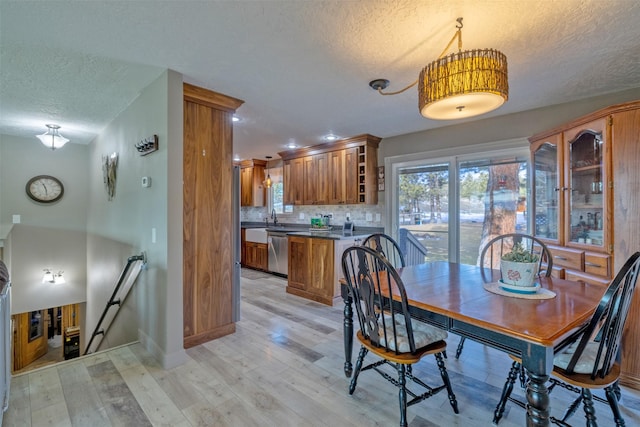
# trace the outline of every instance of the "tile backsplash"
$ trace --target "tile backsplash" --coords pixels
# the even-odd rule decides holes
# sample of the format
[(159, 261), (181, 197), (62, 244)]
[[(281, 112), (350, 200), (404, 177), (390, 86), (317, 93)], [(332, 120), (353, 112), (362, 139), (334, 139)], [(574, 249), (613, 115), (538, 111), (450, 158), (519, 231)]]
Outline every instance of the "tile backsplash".
[[(293, 206), (293, 213), (289, 213), (277, 214), (279, 223), (298, 224), (310, 224), (310, 219), (322, 215), (332, 214), (331, 225), (341, 225), (346, 221), (347, 213), (356, 227), (384, 227), (384, 206), (381, 202), (376, 205), (331, 205)], [(268, 216), (271, 223), (270, 214), (266, 207), (241, 207), (241, 221), (246, 222), (263, 222)], [(302, 213), (305, 218), (300, 218)]]

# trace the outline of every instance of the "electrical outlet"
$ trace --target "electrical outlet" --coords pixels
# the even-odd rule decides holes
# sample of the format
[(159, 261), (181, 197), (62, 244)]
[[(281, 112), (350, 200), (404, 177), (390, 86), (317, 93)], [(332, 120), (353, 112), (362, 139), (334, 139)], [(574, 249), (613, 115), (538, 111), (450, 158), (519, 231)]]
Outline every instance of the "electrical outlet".
[(14, 214), (13, 216), (12, 214), (12, 223), (15, 224), (20, 224), (21, 222), (21, 215), (17, 214), (19, 215)]
[(366, 221), (369, 222), (373, 221), (373, 218), (372, 213), (367, 212), (366, 215)]
[(350, 220), (351, 219), (351, 215), (350, 212), (347, 212), (346, 215), (345, 214), (347, 220)]
[(305, 214), (302, 212), (299, 213), (299, 218), (300, 220), (304, 220), (305, 218)]
[(381, 215), (380, 213), (376, 213), (375, 217), (375, 221), (378, 222), (382, 221), (381, 220)]

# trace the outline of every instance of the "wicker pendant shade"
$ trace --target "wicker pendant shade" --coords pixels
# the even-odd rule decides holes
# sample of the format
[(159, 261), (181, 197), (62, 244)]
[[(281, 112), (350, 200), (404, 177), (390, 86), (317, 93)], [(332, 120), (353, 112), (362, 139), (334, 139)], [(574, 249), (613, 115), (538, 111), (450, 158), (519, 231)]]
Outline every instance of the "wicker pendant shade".
[(452, 54), (439, 59), (429, 64), (421, 71), (418, 83), (419, 109), (423, 116), (432, 119), (456, 119), (470, 117), (491, 111), (501, 106), (508, 98), (507, 62), (505, 54), (493, 49), (463, 51)]
[[(383, 92), (390, 82), (385, 79), (374, 79), (368, 85), (382, 95), (395, 95), (401, 93), (418, 84), (418, 100), (420, 113), (426, 118), (439, 120), (462, 119), (486, 113), (500, 107), (508, 98), (507, 60), (505, 54), (493, 49), (483, 49), (462, 51), (462, 18), (457, 18), (457, 31), (438, 59), (424, 67), (417, 80), (403, 89), (393, 92)], [(458, 40), (458, 52), (445, 55), (454, 40)]]

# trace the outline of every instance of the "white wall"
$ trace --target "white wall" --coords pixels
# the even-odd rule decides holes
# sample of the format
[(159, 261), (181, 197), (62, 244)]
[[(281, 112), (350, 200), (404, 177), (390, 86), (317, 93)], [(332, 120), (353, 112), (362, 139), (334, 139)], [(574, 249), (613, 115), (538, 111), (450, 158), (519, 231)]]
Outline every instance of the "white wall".
[[(12, 283), (12, 314), (22, 313), (52, 307), (84, 302), (86, 298), (86, 272), (85, 268), (86, 250), (86, 240), (84, 231), (72, 230), (63, 230), (51, 228), (16, 224), (11, 231), (11, 252), (12, 258), (10, 271)], [(53, 273), (63, 270), (66, 283), (60, 284), (42, 283), (43, 273), (43, 268), (51, 268)]]
[[(384, 164), (384, 159), (388, 157), (425, 152), (461, 146), (523, 138), (527, 138), (537, 133), (548, 130), (574, 119), (606, 107), (620, 103), (640, 99), (640, 87), (629, 90), (568, 103), (497, 117), (478, 120), (460, 124), (452, 122), (450, 126), (383, 139), (380, 146), (378, 158), (379, 165)], [(387, 175), (387, 179), (392, 178)]]
[[(86, 200), (89, 189), (87, 178), (88, 167), (87, 162), (88, 146), (68, 143), (63, 149), (53, 151), (43, 146), (37, 138), (22, 138), (0, 134), (0, 221), (2, 232), (0, 237), (6, 244), (11, 233), (11, 246), (5, 248), (5, 260), (10, 271), (13, 285), (12, 314), (84, 301), (86, 277), (86, 247), (84, 231), (87, 217)], [(66, 189), (62, 200), (52, 204), (40, 204), (33, 201), (27, 196), (25, 190), (26, 182), (34, 176), (43, 174), (51, 175), (60, 179)], [(56, 271), (63, 270), (67, 283), (56, 287), (42, 283), (43, 268), (50, 268)], [(12, 224), (13, 215), (20, 215), (20, 224)]]
[[(177, 196), (169, 193), (168, 170), (174, 170), (175, 166), (169, 167), (168, 154), (171, 145), (171, 151), (182, 150), (182, 133), (168, 127), (170, 122), (173, 127), (177, 120), (182, 121), (182, 80), (179, 74), (168, 70), (155, 81), (91, 143), (89, 159), (90, 164), (87, 232), (89, 236), (87, 249), (88, 281), (87, 297), (90, 302), (94, 295), (104, 294), (104, 288), (111, 285), (108, 278), (89, 266), (100, 263), (108, 270), (118, 263), (122, 266), (123, 260), (114, 259), (114, 253), (104, 253), (99, 243), (104, 238), (132, 247), (134, 254), (144, 251), (148, 259), (148, 269), (142, 272), (134, 289), (137, 306), (137, 325), (121, 325), (137, 329), (142, 342), (165, 366), (181, 363), (184, 358), (182, 346), (182, 283), (181, 270), (182, 258), (179, 259), (180, 273), (172, 272), (173, 282), (168, 286), (168, 236), (176, 226), (182, 233), (182, 223), (168, 223), (169, 206)], [(102, 156), (118, 152), (117, 180), (115, 198), (109, 202), (104, 188), (101, 164)], [(159, 151), (141, 157), (133, 145), (153, 133), (159, 136)], [(87, 323), (94, 321), (99, 314), (96, 307), (87, 304)], [(151, 188), (143, 188), (140, 181), (143, 176), (152, 177)], [(175, 337), (175, 326), (169, 338), (169, 325), (179, 325), (179, 337)], [(170, 306), (166, 298), (181, 295), (178, 300), (172, 299)], [(156, 241), (152, 242), (152, 229), (155, 229)], [(172, 165), (183, 160), (171, 158)], [(168, 106), (179, 102), (180, 107)], [(171, 265), (176, 265), (179, 261), (173, 260)], [(173, 192), (176, 186), (175, 181), (172, 185)], [(182, 210), (180, 185), (180, 206)]]
[[(23, 138), (0, 134), (0, 231), (0, 239), (4, 239), (11, 228), (13, 214), (19, 214), (23, 225), (49, 227), (59, 229), (84, 230), (87, 216), (86, 201), (89, 189), (87, 178), (89, 167), (87, 163), (88, 146), (70, 143), (61, 149), (53, 151), (47, 148), (36, 138)], [(27, 181), (34, 176), (44, 174), (54, 176), (61, 180), (65, 188), (65, 193), (61, 201), (51, 204), (40, 204), (33, 201), (26, 195), (25, 188)]]

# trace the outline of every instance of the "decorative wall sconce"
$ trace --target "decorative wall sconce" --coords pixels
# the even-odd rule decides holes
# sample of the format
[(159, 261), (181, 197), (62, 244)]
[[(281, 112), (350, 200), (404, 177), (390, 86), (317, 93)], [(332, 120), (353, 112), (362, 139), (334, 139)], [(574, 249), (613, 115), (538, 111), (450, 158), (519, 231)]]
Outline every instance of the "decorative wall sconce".
[(158, 136), (154, 134), (153, 136), (150, 136), (140, 141), (139, 143), (135, 144), (135, 147), (139, 153), (143, 156), (150, 154), (150, 153), (158, 150)]
[(45, 272), (43, 276), (42, 283), (64, 284), (66, 281), (63, 276), (63, 271), (59, 271), (58, 273), (53, 273), (52, 274), (51, 269), (44, 269), (43, 271)]

